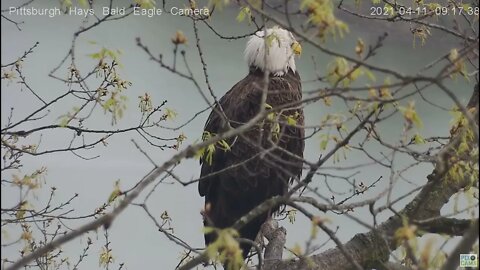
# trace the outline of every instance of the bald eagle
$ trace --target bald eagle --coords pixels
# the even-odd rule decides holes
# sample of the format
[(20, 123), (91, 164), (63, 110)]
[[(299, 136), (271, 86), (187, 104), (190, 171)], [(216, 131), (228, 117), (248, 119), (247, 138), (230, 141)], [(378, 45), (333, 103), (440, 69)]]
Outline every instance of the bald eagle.
[[(296, 177), (300, 177), (302, 170), (302, 162), (304, 146), (303, 112), (298, 103), (302, 98), (300, 77), (296, 69), (294, 56), (301, 53), (301, 47), (290, 32), (278, 27), (260, 31), (248, 39), (245, 51), (245, 59), (249, 67), (249, 74), (236, 84), (218, 101), (231, 127), (236, 128), (246, 123), (257, 115), (262, 105), (272, 109), (298, 102), (296, 106), (274, 113), (242, 134), (226, 141), (228, 148), (217, 143), (209, 158), (205, 154), (201, 159), (201, 179), (198, 186), (199, 194), (205, 198), (204, 225), (223, 229), (229, 227), (239, 219), (264, 201), (274, 196), (286, 194), (290, 182)], [(240, 237), (255, 240), (261, 226), (269, 216), (280, 209), (276, 207), (258, 216), (239, 230)], [(228, 129), (228, 124), (220, 112), (220, 108), (216, 107), (211, 112), (205, 125), (204, 134), (220, 134)], [(269, 80), (266, 104), (261, 104), (265, 75), (266, 70), (269, 74)], [(205, 235), (206, 246), (215, 240), (214, 233), (209, 233)], [(240, 244), (245, 259), (251, 247), (247, 244)]]

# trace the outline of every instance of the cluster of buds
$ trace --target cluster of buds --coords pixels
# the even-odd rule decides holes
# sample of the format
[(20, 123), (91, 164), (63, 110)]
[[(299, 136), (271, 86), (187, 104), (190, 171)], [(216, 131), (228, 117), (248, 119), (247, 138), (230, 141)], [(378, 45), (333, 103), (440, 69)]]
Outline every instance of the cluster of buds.
[(187, 43), (187, 39), (183, 32), (178, 30), (175, 35), (171, 40), (173, 44), (177, 45), (181, 44), (185, 44)]
[(107, 72), (109, 68), (109, 65), (101, 59), (99, 62), (98, 67), (99, 70), (104, 70), (102, 71)]
[(69, 70), (69, 75), (70, 73), (71, 77), (75, 76), (79, 74), (77, 69), (72, 65), (73, 66), (70, 66), (68, 70)]
[(173, 149), (178, 150), (180, 146), (187, 138), (182, 132), (176, 139), (176, 144), (172, 146)]
[(116, 87), (120, 89), (125, 89), (132, 85), (133, 84), (129, 81), (123, 80), (118, 77), (115, 77), (112, 81), (111, 83)]
[(2, 76), (2, 80), (3, 79), (11, 80), (15, 78), (15, 74), (11, 71), (4, 71)]
[(151, 98), (148, 93), (146, 93), (142, 96), (137, 97), (140, 99), (139, 107), (141, 112), (143, 113), (152, 111), (153, 109), (152, 102)]
[(15, 67), (18, 69), (20, 69), (22, 67), (23, 61), (21, 60), (17, 60), (15, 63)]
[(73, 65), (68, 68), (69, 75), (68, 73), (68, 81), (72, 81), (74, 78), (78, 78), (79, 76), (79, 72)]
[(97, 90), (98, 95), (101, 96), (106, 96), (108, 92), (108, 91), (107, 89), (103, 87), (99, 87)]

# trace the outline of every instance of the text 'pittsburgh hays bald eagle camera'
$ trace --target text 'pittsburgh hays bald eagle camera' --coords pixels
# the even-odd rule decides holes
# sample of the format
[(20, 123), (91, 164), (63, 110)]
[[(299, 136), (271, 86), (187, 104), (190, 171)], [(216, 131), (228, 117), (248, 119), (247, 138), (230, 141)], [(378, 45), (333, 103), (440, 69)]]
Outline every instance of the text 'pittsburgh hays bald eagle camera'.
[[(300, 177), (302, 170), (302, 162), (304, 147), (304, 116), (299, 104), (302, 98), (300, 77), (296, 69), (294, 56), (301, 54), (301, 47), (289, 31), (276, 27), (259, 31), (248, 40), (245, 51), (245, 58), (249, 68), (248, 75), (232, 87), (220, 100), (210, 114), (204, 128), (204, 138), (222, 133), (230, 128), (237, 128), (248, 122), (258, 114), (262, 106), (273, 112), (239, 135), (216, 144), (214, 151), (206, 152), (201, 159), (201, 179), (198, 186), (199, 194), (205, 198), (204, 224), (209, 227), (227, 228), (264, 201), (274, 196), (286, 194), (289, 184), (296, 177)], [(240, 238), (255, 240), (261, 226), (273, 212), (278, 211), (279, 207), (275, 207), (255, 218), (239, 230)], [(265, 84), (265, 72), (269, 72), (266, 104), (262, 104), (262, 95)], [(216, 240), (215, 233), (207, 233), (204, 238), (207, 245)], [(241, 247), (244, 259), (252, 246), (242, 242)]]

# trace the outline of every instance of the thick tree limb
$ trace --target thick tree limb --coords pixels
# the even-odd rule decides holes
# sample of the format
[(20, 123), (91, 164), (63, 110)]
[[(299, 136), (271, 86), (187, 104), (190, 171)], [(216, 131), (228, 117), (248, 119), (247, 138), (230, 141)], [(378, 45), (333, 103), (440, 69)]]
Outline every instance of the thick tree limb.
[(443, 270), (455, 269), (459, 264), (459, 255), (463, 253), (468, 253), (471, 249), (473, 245), (478, 241), (479, 233), (479, 220), (477, 219), (474, 224), (471, 225), (469, 229), (465, 234), (461, 241), (456, 247), (452, 253), (450, 254), (448, 259), (443, 266), (442, 269)]
[[(427, 176), (428, 182), (409, 204), (397, 215), (391, 217), (376, 228), (370, 232), (357, 234), (349, 241), (343, 245), (343, 248), (360, 264), (365, 268), (377, 268), (384, 269), (392, 249), (396, 249), (399, 245), (392, 237), (397, 229), (402, 226), (402, 217), (412, 221), (417, 220), (428, 220), (440, 216), (440, 210), (445, 203), (447, 203), (451, 196), (467, 186), (470, 180), (468, 175), (462, 179), (458, 180), (449, 179), (446, 173), (448, 169), (444, 168), (447, 161), (443, 160), (437, 163), (435, 168), (431, 174)], [(320, 254), (297, 260), (279, 261), (269, 265), (265, 270), (302, 270), (307, 269), (340, 270), (351, 269), (352, 266), (350, 262), (346, 261), (341, 250), (337, 247), (326, 251)], [(467, 233), (462, 241), (452, 255), (458, 257), (458, 252), (467, 250), (471, 246), (470, 242), (478, 240), (478, 218), (475, 224), (475, 229), (469, 228)], [(476, 85), (471, 98), (466, 109), (475, 108), (474, 118), (477, 126), (472, 128), (478, 128), (478, 114), (479, 92), (478, 85)], [(445, 154), (441, 156), (444, 159), (453, 154), (454, 150), (458, 144), (458, 139), (459, 133), (451, 139), (449, 144), (445, 146)], [(442, 219), (442, 222), (454, 222), (453, 220), (447, 219)], [(451, 265), (458, 265), (458, 261), (453, 261)], [(462, 221), (462, 226), (466, 226)], [(445, 269), (455, 269), (446, 267)]]
[(269, 242), (265, 248), (264, 257), (269, 259), (265, 261), (265, 265), (271, 264), (271, 261), (276, 260), (281, 260), (283, 253), (283, 248), (286, 242), (286, 236), (287, 232), (284, 227), (279, 227), (277, 221), (273, 219), (269, 219), (262, 227), (262, 231), (263, 235), (267, 238)]
[(443, 234), (453, 235), (458, 236), (463, 236), (466, 232), (475, 221), (475, 220), (464, 219), (448, 218), (441, 217), (425, 221), (418, 221), (420, 222), (414, 221), (413, 223), (419, 227), (419, 229), (430, 233)]

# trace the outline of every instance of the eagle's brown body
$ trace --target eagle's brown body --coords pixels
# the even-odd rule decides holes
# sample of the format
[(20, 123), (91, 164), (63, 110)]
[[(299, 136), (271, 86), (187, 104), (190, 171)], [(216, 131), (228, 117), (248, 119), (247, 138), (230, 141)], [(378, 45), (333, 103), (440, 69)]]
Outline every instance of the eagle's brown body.
[[(289, 182), (296, 176), (301, 176), (304, 145), (304, 131), (302, 127), (304, 122), (303, 110), (299, 109), (288, 109), (275, 115), (279, 118), (280, 128), (276, 134), (272, 133), (272, 121), (266, 119), (260, 122), (243, 134), (227, 141), (231, 149), (226, 151), (217, 144), (210, 164), (202, 158), (201, 179), (198, 187), (200, 195), (205, 197), (205, 225), (220, 228), (230, 227), (240, 218), (265, 200), (277, 195), (284, 195), (287, 191)], [(219, 102), (232, 127), (238, 127), (252, 119), (260, 110), (264, 79), (264, 74), (260, 69), (251, 68), (249, 74), (222, 97)], [(270, 76), (266, 103), (273, 108), (299, 102), (302, 98), (300, 77), (297, 73), (290, 70), (282, 76)], [(239, 230), (240, 236), (252, 240), (256, 238), (261, 226), (272, 212), (278, 211), (278, 207), (259, 216)], [(205, 130), (213, 134), (219, 134), (227, 129), (227, 125), (216, 111), (213, 109), (205, 125)], [(288, 125), (283, 116), (290, 116), (297, 120), (295, 125)], [(213, 241), (215, 236), (211, 234), (206, 234), (205, 239), (207, 245)], [(243, 244), (242, 249), (245, 258), (251, 246)], [(210, 177), (208, 175), (222, 170), (226, 170)]]

